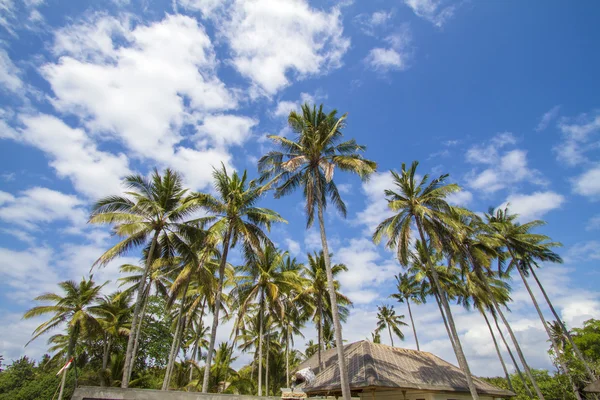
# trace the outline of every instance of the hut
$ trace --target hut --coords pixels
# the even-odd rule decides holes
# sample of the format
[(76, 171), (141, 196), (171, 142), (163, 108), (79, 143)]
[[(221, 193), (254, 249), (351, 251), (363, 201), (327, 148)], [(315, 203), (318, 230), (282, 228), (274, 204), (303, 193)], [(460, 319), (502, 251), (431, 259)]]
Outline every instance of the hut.
[[(459, 368), (428, 352), (400, 348), (364, 341), (344, 345), (344, 353), (348, 369), (351, 392), (353, 397), (357, 396), (364, 400), (466, 400), (471, 398), (465, 375)], [(302, 389), (309, 397), (320, 396), (341, 396), (341, 389), (336, 349), (331, 349), (321, 353), (323, 368), (319, 368), (318, 353), (299, 365), (298, 370), (309, 368), (315, 373), (315, 379), (309, 384), (302, 385)], [(515, 393), (494, 386), (474, 377), (474, 381), (481, 400), (489, 400), (515, 397)]]

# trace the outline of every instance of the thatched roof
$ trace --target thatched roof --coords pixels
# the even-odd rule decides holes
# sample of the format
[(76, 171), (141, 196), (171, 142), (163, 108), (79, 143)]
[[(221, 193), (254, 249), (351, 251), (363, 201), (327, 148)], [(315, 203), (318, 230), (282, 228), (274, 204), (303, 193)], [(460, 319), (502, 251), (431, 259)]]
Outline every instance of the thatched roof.
[[(375, 344), (368, 341), (361, 341), (343, 346), (348, 368), (351, 390), (358, 391), (369, 389), (401, 389), (426, 390), (448, 392), (469, 392), (465, 376), (461, 370), (455, 366), (428, 352), (400, 348), (379, 344)], [(317, 353), (298, 366), (298, 370), (310, 367), (316, 375), (315, 381), (309, 386), (302, 387), (304, 391), (309, 394), (332, 393), (339, 392), (341, 387), (339, 377), (336, 349), (331, 349), (321, 353), (324, 366), (323, 371), (319, 370)], [(480, 394), (485, 394), (497, 397), (505, 397), (516, 396), (512, 392), (498, 388), (484, 381), (474, 378), (477, 389)]]
[(596, 393), (600, 393), (600, 379), (599, 379), (584, 388), (584, 391), (587, 392)]

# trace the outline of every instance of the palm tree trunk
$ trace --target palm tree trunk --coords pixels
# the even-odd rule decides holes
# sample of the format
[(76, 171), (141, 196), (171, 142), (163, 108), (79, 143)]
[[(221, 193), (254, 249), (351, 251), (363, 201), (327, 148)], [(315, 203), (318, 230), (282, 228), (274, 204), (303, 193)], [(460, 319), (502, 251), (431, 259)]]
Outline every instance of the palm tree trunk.
[[(537, 301), (530, 287), (522, 270), (517, 263), (516, 267), (529, 294), (540, 319), (551, 342), (553, 348), (555, 352), (555, 354), (559, 355), (559, 350), (556, 341), (550, 331), (545, 319)], [(557, 360), (559, 363), (562, 371), (565, 375), (569, 376), (569, 371), (561, 358), (557, 356)], [(575, 386), (573, 385), (574, 394), (577, 399), (581, 400), (579, 392)]]
[(259, 337), (258, 360), (259, 363), (258, 368), (258, 396), (262, 396), (262, 358), (263, 336), (263, 329), (264, 321), (263, 323), (264, 313), (264, 294), (261, 290), (260, 304), (259, 327)]
[(420, 348), (417, 335), (416, 329), (413, 318), (410, 304), (410, 300), (407, 298), (406, 297), (408, 309), (412, 327), (414, 335), (417, 348), (418, 351), (420, 351)]
[(220, 266), (219, 267), (219, 276), (217, 288), (217, 292), (215, 298), (215, 304), (213, 316), (213, 321), (211, 329), (211, 334), (208, 348), (206, 358), (202, 389), (202, 393), (208, 393), (208, 388), (211, 362), (215, 344), (217, 330), (219, 319), (219, 315), (223, 285), (226, 264), (232, 230), (231, 226), (229, 226), (224, 238), (223, 245), (223, 249)]
[(265, 396), (269, 397), (269, 354), (270, 340), (270, 336), (268, 332), (266, 335), (267, 339), (266, 344), (266, 349), (265, 360), (266, 364), (265, 377)]
[(446, 319), (444, 311), (441, 304), (441, 300), (436, 290), (434, 290), (434, 296), (443, 320), (448, 336), (452, 346), (454, 352), (456, 353), (455, 341)]
[(533, 394), (529, 388), (527, 381), (523, 375), (521, 370), (519, 367), (517, 362), (499, 325), (496, 314), (491, 308), (491, 313), (495, 323), (495, 325), (504, 344), (511, 359), (516, 371), (520, 378), (530, 398), (534, 398)]
[(101, 377), (101, 386), (106, 386), (106, 378), (105, 376), (106, 370), (108, 366), (108, 362), (110, 353), (112, 338), (110, 335), (106, 334), (105, 343), (105, 345), (103, 350), (102, 369), (100, 379)]
[[(76, 333), (73, 329), (70, 333), (69, 344), (67, 349), (67, 353), (66, 362), (70, 361), (74, 352), (75, 346), (76, 337)], [(60, 388), (58, 398), (58, 400), (62, 400), (63, 395), (66, 382), (66, 378), (69, 368), (65, 368), (62, 375)]]
[[(479, 398), (470, 370), (467, 360), (464, 354), (456, 328), (450, 307), (446, 297), (443, 292), (442, 289), (437, 272), (431, 265), (431, 261), (428, 256), (427, 266), (430, 270), (436, 287), (439, 293), (446, 316), (448, 320), (448, 324), (455, 339), (455, 351), (458, 363), (465, 376), (473, 400), (479, 400)], [(416, 222), (423, 246), (428, 247), (422, 228), (420, 220), (416, 217)]]
[(489, 321), (483, 308), (478, 308), (484, 319), (488, 328), (494, 344), (496, 351), (504, 372), (510, 390), (515, 392), (514, 388), (511, 381), (506, 365), (501, 354), (501, 352), (493, 331)]
[(171, 379), (173, 367), (179, 351), (179, 344), (180, 338), (183, 333), (183, 324), (184, 318), (183, 314), (185, 305), (185, 301), (190, 282), (189, 277), (185, 285), (177, 318), (177, 324), (175, 334), (172, 343), (168, 361), (164, 379), (163, 381), (162, 390), (168, 390)]
[(286, 355), (285, 353), (286, 361), (286, 387), (290, 388), (290, 382), (289, 363), (289, 342), (290, 344), (289, 337), (289, 327), (286, 327)]
[(391, 328), (389, 323), (387, 324), (388, 326), (388, 331), (390, 338), (391, 343), (391, 347), (394, 347), (392, 334), (391, 332)]
[(575, 343), (570, 333), (566, 328), (566, 327), (556, 311), (545, 290), (543, 286), (539, 280), (532, 266), (529, 265), (530, 270), (548, 305), (556, 320), (560, 325), (564, 333), (572, 347), (577, 356), (583, 364), (585, 368), (588, 375), (592, 382), (596, 379), (594, 374), (592, 370), (578, 347)]
[(348, 377), (348, 372), (346, 366), (346, 361), (344, 355), (344, 346), (342, 336), (342, 329), (340, 321), (333, 275), (329, 253), (324, 222), (320, 182), (317, 184), (318, 214), (321, 240), (322, 244), (327, 276), (328, 290), (331, 303), (331, 308), (333, 320), (337, 354), (338, 358), (338, 363), (340, 374), (340, 381), (343, 400), (351, 400), (351, 394)]
[(492, 297), (495, 308), (502, 320), (505, 325), (517, 352), (518, 355), (525, 370), (525, 372), (532, 384), (537, 395), (540, 400), (544, 400), (544, 397), (526, 361), (519, 344), (513, 331), (495, 299)]
[[(144, 297), (144, 302), (138, 321), (138, 325), (136, 331), (134, 332), (135, 336), (134, 340), (135, 342), (133, 350), (132, 359), (128, 372), (129, 376), (131, 376), (133, 368), (137, 354), (139, 346), (139, 342), (142, 325), (143, 320), (145, 317), (146, 310), (149, 299), (151, 281), (149, 281), (146, 286)], [(130, 336), (132, 333), (130, 329)]]
[[(198, 328), (196, 334), (196, 339), (194, 345), (194, 349), (192, 359), (194, 361), (201, 359), (201, 348), (200, 350), (200, 354), (197, 359), (199, 346), (199, 342), (203, 339), (199, 336), (202, 332), (204, 311), (206, 305), (207, 299), (206, 295), (204, 297), (201, 308), (199, 319)], [(193, 362), (190, 365), (190, 379), (189, 377), (190, 383), (193, 379)]]
[(322, 355), (323, 341), (323, 319), (322, 300), (323, 299), (319, 298), (318, 303), (319, 316), (317, 321), (318, 325), (317, 330), (318, 328), (318, 353), (319, 371), (320, 373), (323, 369)]
[[(139, 317), (142, 307), (145, 288), (147, 277), (152, 265), (154, 253), (157, 245), (160, 230), (156, 230), (152, 240), (150, 248), (147, 257), (141, 281), (142, 286), (138, 291), (137, 297), (131, 324), (131, 332), (135, 332), (139, 323)], [(128, 341), (125, 360), (124, 364), (122, 381), (121, 386), (123, 388), (128, 388), (130, 376), (132, 371), (133, 357), (133, 351), (137, 340), (136, 336), (130, 334)]]

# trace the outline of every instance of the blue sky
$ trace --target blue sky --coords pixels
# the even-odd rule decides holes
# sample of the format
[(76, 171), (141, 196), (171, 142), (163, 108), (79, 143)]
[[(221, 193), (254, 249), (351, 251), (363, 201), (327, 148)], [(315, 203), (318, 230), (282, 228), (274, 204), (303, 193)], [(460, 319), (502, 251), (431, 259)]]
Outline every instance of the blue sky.
[[(366, 156), (379, 162), (379, 172), (368, 184), (341, 173), (335, 177), (350, 210), (345, 221), (331, 209), (326, 220), (335, 262), (346, 262), (350, 271), (341, 277), (342, 289), (356, 302), (343, 334), (349, 340), (365, 339), (375, 327), (376, 305), (390, 302), (394, 275), (401, 271), (392, 254), (368, 241), (373, 229), (387, 214), (382, 191), (390, 186), (389, 170), (419, 159), (421, 173), (448, 174), (465, 189), (451, 201), (478, 211), (508, 203), (523, 219), (544, 218), (549, 224), (542, 231), (565, 245), (560, 251), (566, 264), (545, 266), (541, 276), (566, 321), (573, 326), (600, 313), (597, 264), (600, 259), (600, 165), (598, 161), (600, 141), (598, 24), (600, 7), (592, 2), (485, 2), (422, 0), (389, 1), (213, 0), (70, 2), (46, 0), (0, 1), (0, 352), (7, 360), (26, 353), (38, 357), (46, 350), (43, 341), (22, 348), (38, 321), (21, 321), (21, 316), (37, 294), (54, 289), (57, 281), (81, 277), (112, 240), (107, 230), (86, 225), (87, 208), (98, 197), (120, 191), (119, 179), (132, 172), (147, 174), (153, 167), (181, 170), (190, 188), (209, 191), (211, 169), (220, 163), (256, 176), (256, 160), (270, 147), (265, 134), (289, 134), (284, 117), (302, 101), (320, 102), (349, 115), (345, 134), (368, 147)], [(301, 259), (321, 245), (315, 230), (306, 231), (300, 196), (277, 200), (266, 198), (263, 205), (277, 209), (290, 223), (273, 228), (273, 240)], [(521, 285), (515, 279), (511, 320), (533, 366), (549, 368), (544, 333)], [(484, 324), (479, 316), (456, 308), (457, 320), (473, 371), (481, 375), (501, 373)], [(414, 309), (423, 349), (455, 361), (434, 303)], [(137, 261), (136, 253), (95, 273), (96, 280), (111, 280), (115, 289), (118, 264)], [(403, 346), (415, 347), (409, 331)], [(315, 333), (307, 326), (302, 344)], [(227, 324), (218, 333), (223, 340), (228, 334)]]

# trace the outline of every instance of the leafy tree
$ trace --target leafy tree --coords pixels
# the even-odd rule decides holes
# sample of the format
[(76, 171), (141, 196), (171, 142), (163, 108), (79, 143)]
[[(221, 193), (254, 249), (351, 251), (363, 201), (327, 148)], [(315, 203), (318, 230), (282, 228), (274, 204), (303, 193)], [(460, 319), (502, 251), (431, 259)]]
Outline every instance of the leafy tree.
[(269, 209), (256, 207), (257, 202), (266, 189), (254, 180), (248, 181), (246, 170), (241, 176), (235, 171), (230, 176), (223, 164), (221, 168), (213, 170), (214, 187), (218, 197), (203, 193), (197, 193), (192, 196), (192, 202), (208, 212), (209, 216), (201, 218), (195, 221), (205, 226), (210, 225), (208, 231), (222, 239), (221, 263), (219, 267), (215, 301), (209, 346), (206, 357), (206, 365), (202, 388), (202, 393), (207, 393), (209, 384), (209, 376), (211, 372), (211, 361), (215, 343), (221, 305), (221, 299), (228, 254), (230, 248), (241, 242), (243, 246), (244, 253), (250, 255), (263, 243), (272, 244), (263, 229), (269, 230), (273, 222), (286, 222), (279, 214)]
[(328, 289), (332, 310), (340, 372), (341, 388), (344, 400), (350, 400), (351, 396), (343, 351), (342, 329), (337, 306), (336, 294), (325, 227), (324, 214), (329, 199), (342, 215), (346, 217), (346, 207), (333, 180), (335, 168), (358, 175), (363, 179), (367, 179), (376, 169), (376, 163), (362, 157), (361, 153), (366, 150), (366, 146), (358, 145), (354, 139), (343, 141), (342, 130), (345, 126), (346, 114), (338, 118), (336, 109), (327, 114), (323, 110), (323, 104), (318, 107), (304, 104), (300, 113), (292, 111), (288, 118), (289, 127), (298, 135), (295, 141), (281, 136), (272, 135), (268, 136), (281, 150), (271, 151), (259, 160), (258, 165), (263, 180), (273, 179), (272, 183), (277, 185), (274, 197), (279, 198), (301, 187), (304, 197), (308, 228), (312, 225), (316, 207), (328, 282)]
[(402, 340), (404, 340), (404, 335), (400, 329), (400, 326), (409, 326), (402, 321), (405, 315), (396, 315), (395, 311), (393, 306), (384, 305), (378, 306), (378, 310), (377, 319), (378, 319), (376, 331), (378, 333), (387, 328), (389, 335), (392, 347), (394, 346), (392, 332)]
[[(52, 304), (33, 307), (24, 314), (24, 318), (28, 319), (47, 314), (52, 314), (51, 318), (36, 328), (30, 342), (36, 339), (41, 335), (65, 324), (67, 329), (68, 343), (65, 362), (69, 362), (74, 355), (74, 350), (80, 335), (94, 328), (98, 324), (92, 314), (92, 307), (99, 299), (102, 286), (97, 286), (91, 277), (87, 279), (83, 278), (79, 284), (73, 281), (66, 281), (59, 283), (59, 287), (64, 291), (64, 296), (52, 293), (47, 293), (35, 298), (36, 301), (48, 302)], [(65, 368), (62, 377), (58, 399), (61, 400), (63, 396), (66, 382), (67, 373), (69, 369)]]

